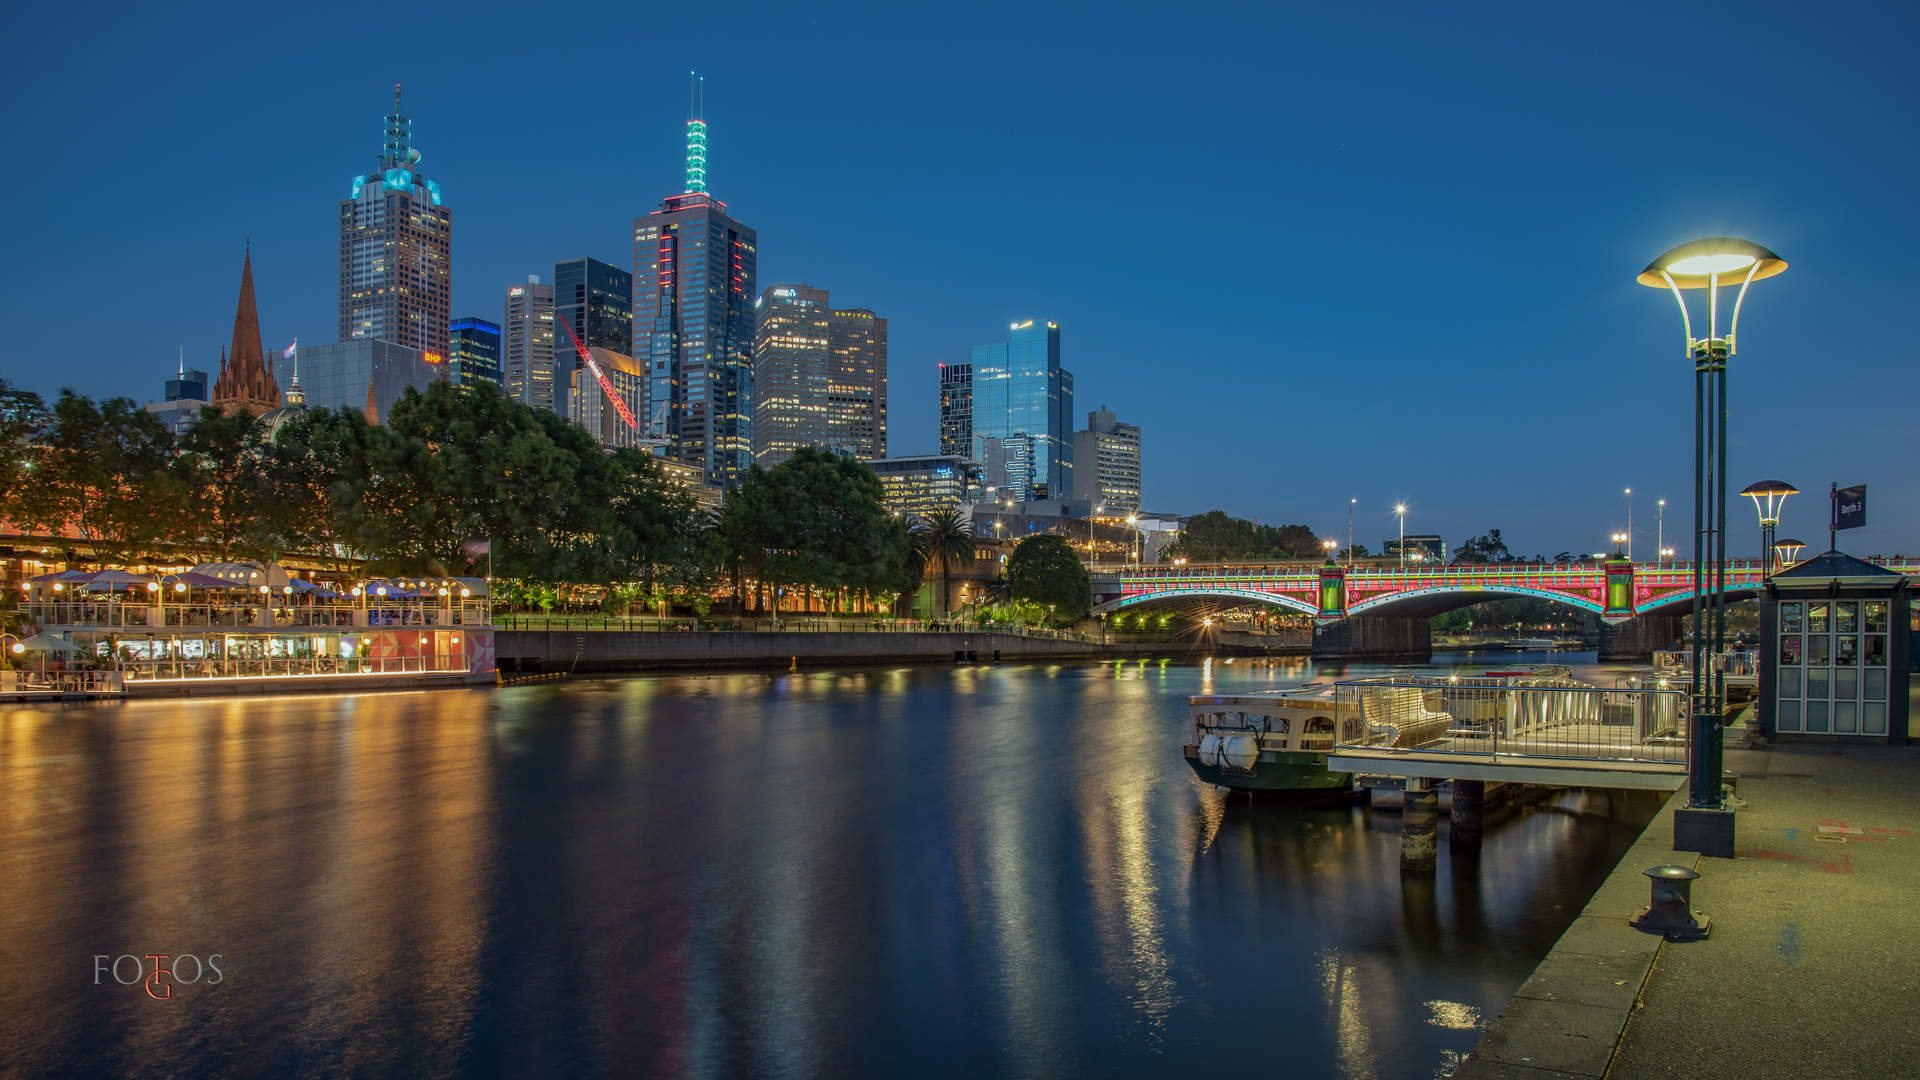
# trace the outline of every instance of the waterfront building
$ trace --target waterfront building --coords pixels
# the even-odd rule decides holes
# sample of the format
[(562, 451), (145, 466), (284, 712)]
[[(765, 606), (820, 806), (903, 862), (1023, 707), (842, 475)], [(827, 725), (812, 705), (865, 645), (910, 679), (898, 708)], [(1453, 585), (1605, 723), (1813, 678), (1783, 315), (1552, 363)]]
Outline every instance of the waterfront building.
[(1102, 405), (1100, 410), (1088, 412), (1088, 428), (1073, 435), (1074, 495), (1094, 502), (1097, 512), (1110, 516), (1124, 516), (1138, 510), (1141, 504), (1141, 435), (1139, 426), (1120, 423), (1115, 414)]
[(1907, 744), (1910, 737), (1909, 675), (1914, 659), (1910, 579), (1896, 571), (1831, 549), (1770, 576), (1760, 604), (1762, 648), (1756, 714), (1766, 739)]
[(554, 287), (541, 284), (539, 275), (529, 275), (526, 284), (511, 286), (506, 293), (503, 329), (503, 391), (509, 398), (536, 408), (554, 409)]
[(725, 489), (708, 482), (705, 470), (659, 455), (657, 446), (649, 446), (649, 452), (654, 453), (656, 463), (667, 480), (679, 486), (693, 496), (699, 508), (706, 511), (718, 512), (724, 503)]
[(710, 482), (726, 487), (735, 484), (752, 462), (754, 448), (752, 431), (757, 239), (755, 231), (728, 215), (727, 205), (706, 192), (707, 124), (699, 117), (688, 122), (685, 191), (665, 198), (658, 210), (633, 221), (634, 355), (645, 363), (648, 379), (644, 428), (665, 442), (662, 456), (702, 469)]
[(982, 490), (979, 465), (965, 458), (942, 454), (872, 460), (868, 463), (882, 484), (884, 506), (905, 518), (926, 517), (939, 511), (952, 510), (981, 496)]
[(455, 320), (450, 326), (446, 357), (449, 380), (457, 385), (484, 383), (498, 387), (502, 380), (501, 356), (502, 336), (501, 326), (473, 317)]
[[(1445, 566), (1448, 561), (1448, 553), (1442, 537), (1438, 535), (1407, 535), (1404, 542), (1404, 550), (1408, 560)], [(1398, 560), (1402, 553), (1402, 544), (1398, 537), (1383, 540), (1382, 551), (1383, 557)]]
[(436, 381), (448, 378), (448, 365), (435, 354), (433, 360), (420, 351), (381, 340), (361, 339), (313, 346), (299, 345), (293, 357), (276, 356), (276, 366), (290, 379), (296, 364), (303, 383), (305, 407), (315, 409), (335, 409), (343, 406), (361, 410), (370, 424), (384, 424), (391, 408), (409, 386), (422, 393)]
[(754, 391), (753, 440), (755, 462), (768, 469), (788, 459), (798, 447), (814, 446), (863, 461), (886, 456), (887, 321), (866, 309), (834, 309), (826, 289), (781, 284), (767, 288), (756, 302), (756, 332), (752, 383)]
[(571, 373), (583, 367), (573, 343), (576, 336), (587, 349), (602, 348), (624, 356), (629, 355), (633, 340), (633, 277), (627, 271), (594, 259), (584, 257), (554, 263), (553, 283), (554, 341), (553, 376), (556, 388), (555, 411), (565, 411), (566, 405), (561, 398), (571, 384)]
[(565, 414), (569, 420), (587, 430), (599, 445), (608, 449), (641, 445), (646, 437), (634, 424), (641, 410), (644, 391), (644, 373), (634, 357), (605, 348), (595, 347), (588, 350), (599, 370), (597, 374), (583, 363), (566, 374), (567, 384)]
[(1073, 449), (1071, 437), (1072, 375), (1060, 365), (1059, 329), (1056, 323), (1030, 320), (1012, 325), (1008, 342), (975, 346), (972, 351), (972, 430), (976, 440), (983, 436), (994, 439), (1030, 438), (1032, 478), (1028, 493), (1031, 498), (1061, 497), (1073, 491)]
[(974, 451), (972, 420), (972, 364), (939, 364), (939, 394), (940, 452), (945, 455), (970, 456)]
[(267, 363), (258, 323), (249, 250), (245, 258), (230, 348), (222, 354), (220, 370), (211, 390), (211, 402), (226, 412), (245, 411), (256, 417), (280, 406), (281, 400), (279, 385)]
[(393, 112), (389, 114), (377, 172), (353, 178), (350, 197), (340, 203), (339, 341), (374, 339), (393, 343), (422, 353), (439, 355), (446, 346), (450, 314), (451, 217), (438, 186), (419, 171), (420, 152), (411, 146), (411, 120), (401, 112), (400, 87), (396, 84)]

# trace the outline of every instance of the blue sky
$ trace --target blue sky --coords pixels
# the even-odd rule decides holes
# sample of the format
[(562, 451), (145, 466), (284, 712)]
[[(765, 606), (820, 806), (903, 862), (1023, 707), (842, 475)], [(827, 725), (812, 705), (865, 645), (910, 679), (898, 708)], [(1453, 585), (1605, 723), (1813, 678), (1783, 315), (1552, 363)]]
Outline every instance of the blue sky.
[[(1632, 281), (1652, 256), (1695, 236), (1740, 235), (1778, 250), (1792, 267), (1750, 294), (1731, 382), (1734, 486), (1774, 477), (1823, 494), (1829, 481), (1871, 484), (1870, 528), (1842, 537), (1851, 551), (1920, 554), (1915, 378), (1917, 22), (1913, 5), (1256, 5), (598, 6), (11, 6), (0, 82), (12, 107), (4, 195), (14, 211), (1, 270), (15, 328), (0, 345), (0, 375), (37, 390), (157, 398), (183, 344), (189, 364), (211, 370), (229, 336), (243, 243), (252, 238), (262, 327), (270, 343), (333, 341), (337, 325), (337, 202), (373, 163), (393, 82), (403, 82), (423, 166), (454, 210), (454, 314), (499, 318), (504, 287), (580, 253), (627, 265), (629, 221), (679, 189), (688, 70), (706, 75), (711, 190), (759, 232), (761, 284), (806, 281), (890, 318), (893, 453), (935, 448), (935, 368), (1030, 316), (1060, 322), (1079, 415), (1104, 404), (1145, 429), (1147, 504), (1155, 509), (1228, 512), (1344, 536), (1348, 499), (1359, 498), (1358, 538), (1373, 547), (1393, 532), (1392, 503), (1409, 503), (1408, 530), (1459, 539), (1498, 526), (1520, 552), (1596, 551), (1626, 522), (1624, 487), (1634, 487), (1637, 548), (1653, 548), (1653, 500), (1667, 497), (1683, 532), (1691, 490), (1691, 381), (1672, 299)], [(1782, 532), (1820, 542), (1826, 500), (1790, 500)], [(1735, 553), (1758, 548), (1749, 512), (1733, 519)]]

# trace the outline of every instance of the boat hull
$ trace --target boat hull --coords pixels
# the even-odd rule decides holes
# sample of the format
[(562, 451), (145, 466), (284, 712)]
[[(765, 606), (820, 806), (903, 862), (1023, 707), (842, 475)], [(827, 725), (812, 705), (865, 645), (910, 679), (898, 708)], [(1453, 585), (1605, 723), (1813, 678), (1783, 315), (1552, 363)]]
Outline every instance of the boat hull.
[(1327, 770), (1325, 753), (1263, 751), (1250, 773), (1207, 764), (1200, 758), (1197, 746), (1188, 745), (1185, 759), (1203, 782), (1241, 791), (1269, 793), (1330, 793), (1351, 789), (1352, 774)]

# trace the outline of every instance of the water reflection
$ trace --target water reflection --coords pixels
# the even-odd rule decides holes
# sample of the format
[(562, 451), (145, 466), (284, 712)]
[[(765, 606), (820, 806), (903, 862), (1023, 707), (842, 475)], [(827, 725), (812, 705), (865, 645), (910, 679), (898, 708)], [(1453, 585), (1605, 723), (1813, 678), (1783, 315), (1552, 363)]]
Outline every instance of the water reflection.
[[(1424, 1078), (1471, 1044), (1653, 811), (1648, 797), (1571, 792), (1490, 820), (1479, 857), (1447, 856), (1427, 880), (1398, 875), (1398, 817), (1347, 804), (1251, 801), (1196, 784), (1179, 756), (1188, 693), (1286, 685), (1329, 674), (1302, 664), (1132, 662), (1094, 666), (977, 666), (608, 679), (487, 691), (11, 709), (0, 714), (0, 774), (8, 811), (0, 838), (0, 936), (12, 965), (0, 992), (0, 1055), (25, 1073), (508, 1076), (1188, 1075), (1212, 1069), (1272, 1071), (1278, 1034), (1287, 1064), (1303, 1075)], [(134, 986), (91, 984), (91, 955), (219, 952), (228, 977), (156, 1003)]]

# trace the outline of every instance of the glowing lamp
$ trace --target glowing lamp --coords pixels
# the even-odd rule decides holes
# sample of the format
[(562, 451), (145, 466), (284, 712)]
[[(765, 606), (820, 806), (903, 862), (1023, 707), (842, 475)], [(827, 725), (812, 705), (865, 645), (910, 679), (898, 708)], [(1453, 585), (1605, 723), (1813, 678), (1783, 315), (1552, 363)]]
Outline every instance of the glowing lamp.
[(11, 647), (11, 651), (17, 655), (25, 652), (25, 647), (23, 643), (19, 642), (14, 642)]
[(157, 592), (161, 589), (158, 583), (151, 582), (146, 585), (149, 592)]
[(419, 639), (421, 644), (426, 644), (428, 640), (426, 637), (422, 637)]
[(178, 593), (185, 592), (187, 589), (187, 585), (183, 582), (176, 582), (173, 589)]
[(270, 586), (263, 585), (259, 587), (259, 591), (263, 594), (270, 594), (271, 590)]
[(438, 595), (443, 596), (449, 596), (449, 591), (446, 587), (441, 587), (438, 591)]
[(287, 595), (291, 595), (294, 591), (291, 585), (283, 587), (283, 593)]
[(1719, 278), (1721, 284), (1733, 284), (1731, 279), (1762, 280), (1784, 271), (1788, 264), (1775, 253), (1757, 244), (1736, 238), (1719, 237), (1697, 240), (1681, 245), (1656, 258), (1637, 278), (1640, 283), (1657, 288), (1676, 287), (1682, 289), (1708, 288)]
[(466, 588), (461, 588), (461, 596), (464, 597), (470, 596), (470, 590)]
[(55, 582), (53, 586), (54, 592), (63, 591), (65, 587), (64, 583)]
[(385, 586), (380, 586), (375, 589), (377, 595), (382, 596), (386, 596), (388, 591)]
[(362, 588), (359, 586), (353, 586), (350, 593), (355, 596), (360, 596), (362, 593)]

